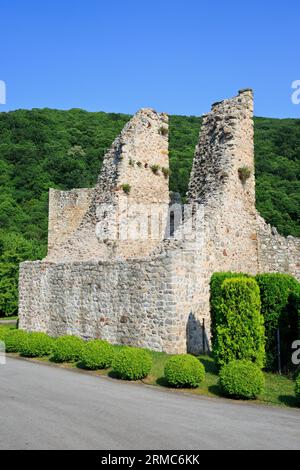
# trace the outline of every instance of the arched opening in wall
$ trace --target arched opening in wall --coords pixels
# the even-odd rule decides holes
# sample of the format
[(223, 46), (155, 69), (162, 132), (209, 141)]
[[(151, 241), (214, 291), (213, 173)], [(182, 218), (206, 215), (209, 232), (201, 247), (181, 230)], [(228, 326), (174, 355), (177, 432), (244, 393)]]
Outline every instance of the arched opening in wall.
[(170, 214), (170, 237), (174, 237), (175, 227), (175, 216), (174, 211), (171, 211)]

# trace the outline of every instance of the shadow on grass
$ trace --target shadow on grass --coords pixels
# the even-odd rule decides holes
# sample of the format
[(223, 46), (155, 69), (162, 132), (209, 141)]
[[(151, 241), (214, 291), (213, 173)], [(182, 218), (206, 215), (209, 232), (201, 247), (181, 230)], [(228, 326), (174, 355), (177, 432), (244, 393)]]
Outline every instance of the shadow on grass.
[(98, 370), (96, 369), (92, 369), (87, 367), (80, 361), (79, 361), (75, 363), (76, 367), (83, 370)]
[(119, 373), (118, 375), (115, 371), (111, 370), (107, 373), (107, 376), (114, 379), (119, 379), (120, 381), (120, 378)]
[(204, 365), (205, 369), (206, 372), (211, 374), (218, 375), (218, 368), (214, 361), (212, 357), (208, 356), (203, 356), (203, 355), (199, 357), (200, 362)]
[(216, 396), (224, 398), (224, 393), (222, 393), (222, 391), (219, 385), (217, 384), (215, 384), (208, 387), (209, 392)]
[(300, 408), (300, 400), (295, 397), (296, 396), (290, 395), (280, 395), (278, 398), (279, 402), (280, 402), (287, 406), (295, 408)]
[(167, 387), (169, 388), (170, 386), (167, 380), (164, 376), (162, 376), (158, 378), (157, 377), (156, 384), (163, 387)]

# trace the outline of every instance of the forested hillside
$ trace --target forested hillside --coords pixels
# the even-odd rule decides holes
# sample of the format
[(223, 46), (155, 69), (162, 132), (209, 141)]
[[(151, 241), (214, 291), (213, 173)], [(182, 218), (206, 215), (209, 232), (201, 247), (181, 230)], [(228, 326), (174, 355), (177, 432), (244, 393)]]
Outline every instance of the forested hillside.
[[(67, 189), (92, 186), (95, 182), (106, 150), (131, 116), (121, 114), (101, 113), (92, 113), (77, 109), (62, 111), (46, 109), (34, 109), (30, 111), (22, 110), (0, 114), (0, 314), (14, 313), (17, 308), (17, 286), (16, 282), (18, 265), (21, 260), (41, 258), (45, 253), (47, 235), (48, 187)], [(281, 234), (300, 236), (300, 120), (292, 119), (281, 120), (262, 118), (255, 118), (255, 148), (257, 191), (257, 208), (267, 221), (276, 226)], [(171, 190), (178, 191), (184, 196), (187, 187), (194, 150), (198, 137), (201, 120), (197, 117), (170, 116), (170, 136)]]

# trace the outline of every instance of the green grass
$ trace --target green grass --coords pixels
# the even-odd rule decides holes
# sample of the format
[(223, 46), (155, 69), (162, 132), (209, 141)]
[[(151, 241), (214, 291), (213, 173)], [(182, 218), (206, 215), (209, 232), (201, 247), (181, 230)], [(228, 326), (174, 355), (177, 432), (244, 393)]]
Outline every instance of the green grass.
[[(299, 407), (299, 403), (295, 397), (294, 388), (296, 383), (289, 377), (271, 373), (265, 373), (266, 386), (263, 394), (256, 400), (250, 402), (253, 403), (292, 407)], [(202, 395), (212, 397), (220, 397), (224, 398), (218, 384), (218, 370), (212, 357), (207, 355), (199, 355), (199, 359), (205, 367), (206, 375), (203, 383), (195, 389), (182, 389), (186, 392), (198, 395)], [(149, 385), (164, 387), (168, 387), (164, 375), (164, 369), (166, 362), (170, 356), (166, 353), (156, 352), (152, 351), (153, 365), (150, 373), (142, 382)], [(64, 368), (80, 368), (80, 363), (72, 362), (74, 363), (65, 363), (57, 364), (54, 366)], [(113, 376), (110, 368), (105, 370), (97, 370), (90, 373), (100, 376)], [(34, 361), (51, 362), (51, 356), (48, 357), (34, 358)], [(114, 346), (115, 350), (119, 350), (125, 346)], [(0, 328), (6, 326), (2, 324)], [(15, 326), (10, 326), (10, 328), (15, 328)]]
[[(255, 401), (255, 403), (294, 407), (299, 406), (294, 391), (295, 383), (291, 378), (277, 374), (269, 373), (264, 373), (266, 382), (265, 392)], [(205, 381), (200, 386), (195, 389), (185, 389), (186, 392), (213, 397), (220, 397), (224, 398), (218, 384), (218, 370), (212, 357), (205, 355), (199, 355), (199, 359), (205, 367), (206, 373)], [(153, 366), (149, 376), (142, 382), (153, 385), (168, 386), (164, 378), (164, 366), (167, 360), (170, 356), (164, 353), (152, 352), (153, 362)]]

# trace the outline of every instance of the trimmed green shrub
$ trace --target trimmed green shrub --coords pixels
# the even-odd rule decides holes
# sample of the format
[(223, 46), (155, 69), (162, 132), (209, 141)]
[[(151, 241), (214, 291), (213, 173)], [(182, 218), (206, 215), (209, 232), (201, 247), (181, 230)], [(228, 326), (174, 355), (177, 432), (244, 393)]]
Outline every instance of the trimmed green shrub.
[(218, 366), (221, 366), (235, 359), (245, 359), (254, 362), (261, 368), (263, 367), (265, 358), (263, 317), (260, 312), (260, 298), (259, 287), (254, 279), (245, 277), (234, 277), (223, 281), (218, 299), (216, 299), (215, 304), (216, 313), (218, 320), (215, 332), (215, 338), (213, 346), (213, 352)]
[(22, 356), (27, 357), (40, 357), (50, 355), (53, 349), (54, 339), (44, 333), (40, 332), (29, 332), (24, 338), (20, 346), (19, 352)]
[(264, 376), (260, 368), (251, 361), (241, 360), (234, 360), (223, 366), (219, 375), (219, 384), (224, 394), (233, 398), (250, 399), (254, 399), (263, 392), (265, 383)]
[(193, 388), (198, 386), (204, 380), (205, 376), (205, 370), (203, 364), (195, 357), (191, 355), (187, 354), (182, 354), (180, 355), (174, 356), (168, 359), (164, 371), (165, 377), (170, 385), (176, 387), (182, 387)]
[(6, 334), (4, 339), (5, 343), (6, 352), (19, 352), (25, 339), (28, 334), (28, 333), (23, 330), (16, 329), (12, 329)]
[(295, 393), (296, 397), (299, 401), (300, 404), (300, 374), (299, 374), (296, 379), (295, 386)]
[(54, 341), (53, 348), (52, 360), (56, 362), (73, 362), (78, 361), (81, 357), (84, 345), (84, 341), (80, 338), (76, 336), (71, 336), (67, 335), (59, 337)]
[(114, 347), (104, 340), (91, 340), (86, 343), (83, 348), (81, 356), (81, 362), (83, 366), (88, 369), (104, 369), (110, 367), (114, 356)]
[(210, 302), (211, 324), (211, 328), (212, 344), (214, 344), (216, 335), (215, 336), (215, 331), (218, 324), (222, 324), (224, 320), (222, 313), (218, 308), (219, 304), (219, 300), (222, 293), (221, 287), (225, 279), (240, 277), (248, 277), (247, 275), (242, 273), (224, 272), (216, 272), (211, 276), (210, 283)]
[(112, 364), (112, 368), (113, 372), (120, 378), (126, 380), (138, 380), (143, 378), (147, 376), (151, 370), (152, 364), (152, 358), (150, 353), (146, 350), (132, 347), (124, 347), (116, 354), (113, 360)]
[(0, 327), (0, 341), (4, 341), (7, 334), (9, 334), (10, 331), (12, 331), (12, 329), (6, 326), (7, 327)]
[(261, 311), (264, 317), (266, 334), (266, 369), (275, 371), (277, 368), (277, 343), (276, 332), (279, 327), (281, 340), (281, 362), (284, 370), (295, 370), (291, 362), (291, 344), (300, 337), (300, 284), (296, 279), (289, 275), (276, 273), (270, 273), (268, 274), (260, 274), (256, 276), (256, 280), (259, 286), (262, 306)]

